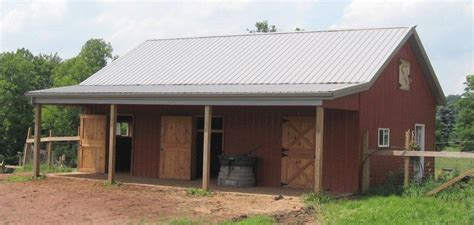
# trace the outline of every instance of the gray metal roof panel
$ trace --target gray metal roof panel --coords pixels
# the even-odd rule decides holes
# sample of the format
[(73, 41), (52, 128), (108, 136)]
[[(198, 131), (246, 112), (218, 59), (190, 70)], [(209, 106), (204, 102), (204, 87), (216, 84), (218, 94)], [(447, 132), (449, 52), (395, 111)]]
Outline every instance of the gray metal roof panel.
[(358, 83), (370, 82), (380, 67), (384, 64), (388, 57), (413, 28), (399, 28), (371, 29), (281, 33), (190, 38), (154, 40), (147, 41), (102, 69), (79, 85), (236, 85), (271, 84), (313, 84), (336, 83)]

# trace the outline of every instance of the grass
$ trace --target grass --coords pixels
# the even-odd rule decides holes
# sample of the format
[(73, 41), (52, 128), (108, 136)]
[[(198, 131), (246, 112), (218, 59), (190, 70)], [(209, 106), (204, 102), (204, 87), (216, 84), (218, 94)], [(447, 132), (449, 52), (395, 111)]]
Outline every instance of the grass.
[(122, 182), (118, 181), (114, 181), (113, 183), (109, 183), (108, 181), (104, 181), (103, 184), (105, 187), (110, 187), (114, 188), (122, 186)]
[(239, 221), (225, 221), (218, 224), (220, 225), (270, 225), (275, 224), (275, 219), (269, 216), (262, 215), (259, 215), (255, 216), (243, 219)]
[(32, 176), (26, 176), (14, 175), (10, 175), (12, 176), (7, 176), (4, 180), (5, 182), (10, 183), (24, 182), (28, 182), (36, 180), (41, 180), (45, 179), (45, 176), (41, 176), (36, 178)]
[[(443, 158), (439, 157), (441, 158), (436, 158), (435, 164), (435, 168), (436, 176), (438, 177), (441, 173), (443, 168), (449, 168), (453, 169), (455, 173), (460, 173), (468, 169), (473, 168), (474, 168), (474, 159), (467, 159), (447, 158)], [(457, 152), (460, 150), (456, 148), (448, 148), (443, 151)]]
[(344, 200), (324, 205), (322, 209), (324, 220), (326, 224), (469, 224), (469, 211), (463, 203), (457, 202), (449, 202), (434, 198), (422, 197), (380, 196), (357, 200)]
[(202, 189), (194, 188), (190, 188), (186, 190), (186, 194), (189, 196), (206, 197), (208, 197), (212, 196), (212, 192), (211, 191), (207, 191)]
[[(258, 215), (250, 217), (237, 221), (234, 221), (230, 220), (217, 223), (219, 225), (270, 225), (275, 224), (275, 219), (269, 216), (261, 215)], [(186, 218), (182, 217), (184, 218), (177, 218), (169, 220), (165, 222), (159, 222), (157, 223), (156, 224), (165, 225), (200, 225), (211, 224), (211, 223), (198, 220), (193, 220)], [(137, 224), (143, 224), (141, 225), (150, 224), (154, 224), (156, 223), (151, 223), (148, 223), (145, 219), (141, 219)], [(129, 224), (135, 224), (130, 222)]]
[[(47, 164), (41, 164), (40, 166), (40, 170), (42, 174), (57, 173), (65, 173), (74, 171), (74, 169), (69, 167), (62, 167), (54, 166), (50, 168)], [(18, 169), (15, 169), (14, 173), (19, 173), (32, 172), (33, 168), (34, 167), (30, 164), (28, 164)]]
[(336, 200), (325, 196), (310, 194), (303, 196), (303, 199), (306, 204), (316, 206), (322, 216), (321, 220), (323, 224), (474, 224), (474, 181), (462, 182), (456, 184), (432, 197), (426, 197), (425, 194), (447, 180), (442, 178), (437, 181), (431, 179), (419, 184), (413, 183), (407, 188), (401, 187), (391, 182), (397, 179), (398, 174), (394, 174), (391, 179), (382, 187), (374, 188), (370, 190), (363, 196), (353, 199), (344, 199)]

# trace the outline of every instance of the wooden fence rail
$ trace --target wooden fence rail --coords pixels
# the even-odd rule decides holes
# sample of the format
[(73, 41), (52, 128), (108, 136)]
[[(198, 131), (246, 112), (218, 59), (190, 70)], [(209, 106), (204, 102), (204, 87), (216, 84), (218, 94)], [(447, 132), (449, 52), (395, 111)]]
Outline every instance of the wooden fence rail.
[[(49, 133), (49, 137), (46, 137), (40, 138), (40, 142), (43, 143), (47, 143), (47, 161), (49, 166), (51, 167), (52, 165), (53, 143), (56, 142), (76, 142), (80, 141), (80, 136), (60, 136), (56, 137), (52, 136), (52, 132), (50, 129)], [(22, 165), (25, 165), (27, 162), (28, 155), (34, 142), (34, 137), (32, 134), (32, 130), (30, 127), (28, 130), (27, 136), (24, 147)], [(79, 133), (79, 128), (78, 131)]]
[(369, 155), (390, 156), (394, 156), (415, 157), (436, 157), (455, 158), (474, 159), (474, 153), (464, 152), (451, 152), (429, 151), (418, 151), (398, 150), (369, 150), (368, 156)]
[[(40, 139), (41, 142), (62, 142), (75, 141), (79, 141), (80, 139), (80, 137), (78, 136), (65, 136), (61, 137), (45, 137)], [(33, 138), (31, 139), (27, 139), (27, 143), (34, 143), (34, 139)]]
[(416, 145), (414, 138), (409, 129), (405, 134), (405, 149), (397, 150), (369, 150), (368, 143), (368, 132), (366, 132), (364, 136), (364, 140), (362, 152), (363, 152), (362, 171), (362, 191), (366, 191), (369, 187), (370, 177), (370, 157), (375, 155), (378, 156), (393, 156), (404, 157), (404, 185), (405, 187), (409, 185), (409, 169), (410, 157), (438, 157), (453, 158), (474, 159), (474, 153), (462, 152), (450, 152), (428, 151), (418, 151), (410, 150), (410, 146)]

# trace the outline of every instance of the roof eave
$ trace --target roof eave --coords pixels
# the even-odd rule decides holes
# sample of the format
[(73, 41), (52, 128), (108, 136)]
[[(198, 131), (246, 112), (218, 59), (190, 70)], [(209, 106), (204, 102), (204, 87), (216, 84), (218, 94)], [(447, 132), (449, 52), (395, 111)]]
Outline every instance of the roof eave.
[(251, 94), (200, 94), (196, 93), (176, 94), (126, 94), (122, 93), (118, 94), (106, 94), (102, 93), (98, 94), (61, 94), (53, 93), (45, 94), (31, 93), (25, 95), (32, 98), (32, 104), (74, 105), (95, 104), (106, 104), (161, 105), (265, 105), (269, 106), (274, 105), (276, 106), (281, 105), (301, 105), (314, 106), (321, 105), (323, 100), (333, 99), (334, 95), (330, 92), (316, 93), (283, 93)]

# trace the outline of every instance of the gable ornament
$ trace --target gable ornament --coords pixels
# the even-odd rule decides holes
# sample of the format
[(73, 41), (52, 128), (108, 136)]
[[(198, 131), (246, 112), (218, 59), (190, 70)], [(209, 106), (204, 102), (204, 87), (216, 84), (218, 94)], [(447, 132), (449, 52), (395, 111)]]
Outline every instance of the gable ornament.
[(399, 89), (402, 90), (409, 91), (410, 89), (411, 80), (410, 77), (410, 62), (406, 60), (400, 59), (399, 68)]

